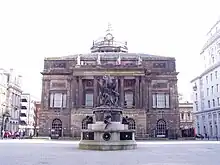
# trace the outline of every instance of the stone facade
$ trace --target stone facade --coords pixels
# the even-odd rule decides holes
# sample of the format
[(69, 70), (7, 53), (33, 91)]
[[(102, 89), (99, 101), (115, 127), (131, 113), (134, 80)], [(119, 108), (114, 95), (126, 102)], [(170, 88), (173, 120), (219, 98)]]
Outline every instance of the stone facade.
[(178, 104), (177, 75), (175, 63), (175, 58), (145, 54), (127, 53), (126, 43), (122, 48), (116, 45), (112, 37), (112, 40), (104, 36), (103, 42), (97, 43), (93, 43), (92, 53), (50, 58), (45, 58), (44, 63), (44, 70), (43, 70), (41, 110), (39, 114), (39, 135), (46, 136), (50, 135), (51, 129), (55, 129), (60, 130), (60, 136), (68, 136), (79, 137), (83, 124), (83, 119), (88, 115), (92, 115), (92, 109), (99, 105), (98, 94), (99, 96), (99, 89), (98, 85), (101, 80), (102, 76), (106, 74), (115, 77), (118, 83), (117, 89), (120, 94), (120, 106), (124, 108), (124, 115), (134, 119), (135, 123), (133, 123), (136, 130), (136, 136), (142, 138), (146, 138), (150, 136), (158, 136), (162, 135), (166, 136), (171, 132), (179, 132), (179, 113)]
[(183, 103), (179, 103), (180, 120), (180, 124), (181, 136), (186, 137), (193, 137), (194, 135), (194, 122), (193, 117), (194, 119), (193, 114), (193, 103), (185, 102), (181, 102)]

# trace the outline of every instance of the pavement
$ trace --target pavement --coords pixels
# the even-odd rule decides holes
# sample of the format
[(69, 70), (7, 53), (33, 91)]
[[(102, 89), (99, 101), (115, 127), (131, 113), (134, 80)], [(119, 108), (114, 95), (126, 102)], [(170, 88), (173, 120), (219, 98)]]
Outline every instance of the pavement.
[(0, 165), (70, 165), (208, 165), (220, 165), (220, 159), (219, 155), (220, 151), (220, 141), (137, 141), (138, 149), (134, 150), (120, 151), (89, 151), (81, 150), (77, 149), (79, 141), (67, 141), (45, 140), (13, 139), (15, 140), (0, 140)]

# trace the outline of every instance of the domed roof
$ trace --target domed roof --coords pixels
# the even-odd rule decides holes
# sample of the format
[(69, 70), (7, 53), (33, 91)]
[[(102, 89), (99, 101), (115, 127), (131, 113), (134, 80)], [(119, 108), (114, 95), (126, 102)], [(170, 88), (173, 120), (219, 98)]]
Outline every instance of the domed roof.
[(93, 41), (93, 45), (91, 49), (91, 53), (104, 52), (124, 52), (124, 53), (128, 52), (127, 43), (128, 42), (124, 42), (116, 41), (112, 33), (112, 31), (111, 24), (108, 24), (108, 29), (106, 31), (106, 35), (100, 39)]

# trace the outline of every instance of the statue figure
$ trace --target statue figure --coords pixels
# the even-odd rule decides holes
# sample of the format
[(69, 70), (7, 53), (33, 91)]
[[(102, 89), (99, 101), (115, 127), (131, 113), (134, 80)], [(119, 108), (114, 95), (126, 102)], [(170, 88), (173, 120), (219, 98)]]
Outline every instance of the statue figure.
[(115, 79), (113, 79), (109, 76), (105, 75), (104, 77), (103, 75), (102, 83), (98, 81), (99, 87), (100, 89), (100, 93), (98, 97), (99, 99), (100, 104), (102, 105), (113, 106), (118, 106), (118, 102), (119, 94), (116, 89), (117, 85), (117, 83)]
[(128, 117), (128, 116), (124, 117), (122, 119), (122, 124), (124, 124), (128, 125), (129, 124)]
[(91, 124), (93, 124), (93, 117), (91, 116), (86, 116), (86, 125)]

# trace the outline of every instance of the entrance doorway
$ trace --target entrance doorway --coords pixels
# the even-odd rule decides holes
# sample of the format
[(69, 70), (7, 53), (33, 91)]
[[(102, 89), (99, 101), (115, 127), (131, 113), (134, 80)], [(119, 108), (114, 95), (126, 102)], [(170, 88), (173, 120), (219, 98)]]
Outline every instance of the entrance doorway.
[(52, 123), (52, 129), (55, 133), (59, 135), (60, 138), (62, 135), (62, 121), (59, 119), (54, 119)]

